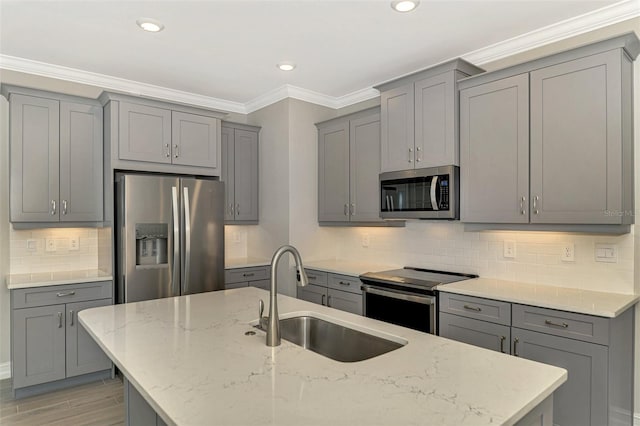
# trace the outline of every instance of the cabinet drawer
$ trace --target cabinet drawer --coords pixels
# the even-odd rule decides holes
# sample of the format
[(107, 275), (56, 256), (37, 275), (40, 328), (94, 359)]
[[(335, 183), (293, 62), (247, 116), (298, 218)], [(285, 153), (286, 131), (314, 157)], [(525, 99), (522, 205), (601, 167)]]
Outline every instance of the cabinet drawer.
[(608, 344), (608, 338), (609, 320), (605, 318), (556, 310), (523, 305), (513, 304), (513, 327), (516, 327), (579, 340), (606, 345)]
[(251, 281), (247, 284), (250, 286), (258, 288), (269, 291), (270, 289), (270, 283), (271, 283), (270, 279), (266, 279), (268, 280), (263, 280)]
[(362, 285), (361, 281), (357, 278), (349, 276), (333, 274), (328, 274), (328, 287), (336, 290), (345, 291), (357, 294), (362, 294), (361, 285)]
[(225, 270), (225, 284), (258, 280), (262, 280), (269, 279), (270, 270), (270, 266), (263, 266), (257, 267), (244, 268)]
[(439, 336), (500, 352), (510, 354), (510, 342), (511, 328), (507, 326), (440, 312), (439, 317)]
[(305, 268), (305, 271), (309, 280), (310, 284), (327, 286), (328, 277), (328, 274), (325, 272), (308, 269)]
[(510, 303), (475, 297), (442, 292), (440, 294), (440, 312), (446, 312), (471, 318), (478, 319), (504, 325), (511, 325), (511, 305)]
[(112, 285), (112, 281), (95, 282), (39, 287), (11, 290), (12, 304), (12, 309), (21, 308), (52, 305), (56, 304), (112, 298), (113, 294)]
[(244, 282), (240, 282), (234, 283), (225, 282), (225, 289), (231, 289), (242, 288), (247, 287), (249, 283), (245, 281)]

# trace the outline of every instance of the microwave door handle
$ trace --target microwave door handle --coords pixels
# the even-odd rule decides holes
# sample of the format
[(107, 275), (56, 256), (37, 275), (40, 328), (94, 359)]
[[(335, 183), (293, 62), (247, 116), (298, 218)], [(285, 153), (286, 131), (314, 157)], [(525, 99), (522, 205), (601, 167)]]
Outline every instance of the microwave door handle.
[(438, 203), (436, 199), (436, 190), (438, 182), (438, 176), (434, 176), (431, 182), (430, 197), (431, 204), (434, 211), (438, 211)]

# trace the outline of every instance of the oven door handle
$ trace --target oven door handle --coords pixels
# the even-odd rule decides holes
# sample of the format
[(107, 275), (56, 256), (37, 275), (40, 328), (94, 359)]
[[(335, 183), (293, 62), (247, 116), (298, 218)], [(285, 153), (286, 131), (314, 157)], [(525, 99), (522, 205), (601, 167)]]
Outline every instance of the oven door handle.
[(412, 302), (428, 305), (435, 305), (436, 298), (435, 296), (417, 295), (412, 293), (408, 293), (374, 287), (367, 285), (362, 285), (361, 288), (363, 292), (396, 299)]

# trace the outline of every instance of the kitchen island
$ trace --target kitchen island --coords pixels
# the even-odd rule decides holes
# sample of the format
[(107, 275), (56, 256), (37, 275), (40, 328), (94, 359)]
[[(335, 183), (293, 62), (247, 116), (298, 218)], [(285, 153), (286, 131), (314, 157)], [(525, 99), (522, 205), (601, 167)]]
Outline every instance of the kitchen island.
[(79, 313), (80, 321), (124, 375), (127, 381), (165, 423), (183, 425), (336, 425), (340, 424), (387, 425), (412, 424), (459, 425), (518, 424), (545, 416), (543, 425), (548, 425), (552, 393), (568, 378), (565, 370), (479, 348), (284, 296), (278, 297), (281, 318), (310, 314), (407, 344), (383, 355), (360, 362), (346, 363), (334, 361), (282, 339), (282, 346), (272, 348), (265, 346), (265, 334), (251, 326), (258, 319), (258, 299), (268, 300), (268, 293), (255, 287), (230, 290), (90, 309)]

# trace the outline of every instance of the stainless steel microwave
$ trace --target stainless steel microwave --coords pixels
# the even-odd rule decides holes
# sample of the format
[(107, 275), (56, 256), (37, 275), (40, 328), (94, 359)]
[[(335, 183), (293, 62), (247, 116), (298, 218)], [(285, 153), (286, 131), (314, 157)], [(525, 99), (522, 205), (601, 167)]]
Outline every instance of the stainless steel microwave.
[(380, 188), (380, 210), (382, 219), (441, 219), (454, 220), (459, 218), (459, 167), (451, 165), (440, 167), (417, 169), (393, 172), (387, 172), (379, 174)]

